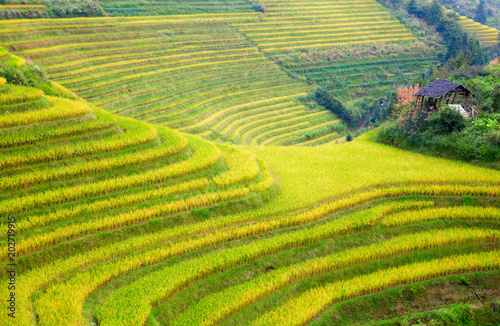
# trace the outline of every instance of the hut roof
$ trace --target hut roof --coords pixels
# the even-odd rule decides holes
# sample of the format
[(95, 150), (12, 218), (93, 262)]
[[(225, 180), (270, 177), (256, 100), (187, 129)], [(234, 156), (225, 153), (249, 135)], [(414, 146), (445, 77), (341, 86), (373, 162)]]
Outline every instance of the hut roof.
[(423, 96), (431, 98), (438, 99), (449, 92), (458, 88), (462, 88), (462, 89), (468, 96), (471, 92), (460, 83), (455, 83), (451, 81), (437, 78), (436, 80), (432, 82), (425, 86), (416, 93), (415, 92), (414, 96)]

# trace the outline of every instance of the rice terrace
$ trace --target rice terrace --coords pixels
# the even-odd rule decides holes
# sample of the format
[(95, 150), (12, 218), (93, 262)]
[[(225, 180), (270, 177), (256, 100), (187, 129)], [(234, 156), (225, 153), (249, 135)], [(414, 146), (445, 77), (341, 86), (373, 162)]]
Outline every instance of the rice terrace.
[(0, 227), (3, 233), (0, 325), (32, 326), (107, 325), (188, 326), (395, 325), (500, 325), (500, 18), (499, 0), (142, 0), (0, 0)]

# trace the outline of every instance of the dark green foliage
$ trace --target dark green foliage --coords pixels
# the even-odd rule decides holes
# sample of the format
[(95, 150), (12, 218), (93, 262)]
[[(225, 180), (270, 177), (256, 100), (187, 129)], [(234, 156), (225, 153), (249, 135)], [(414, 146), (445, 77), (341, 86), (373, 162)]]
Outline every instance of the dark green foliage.
[(0, 69), (0, 77), (2, 77), (6, 79), (8, 84), (22, 85), (26, 85), (27, 81), (26, 77), (21, 69), (16, 68), (12, 67), (4, 67)]
[(367, 127), (376, 127), (389, 118), (391, 107), (391, 103), (394, 98), (394, 94), (392, 91), (388, 91), (384, 97), (377, 98), (369, 97), (369, 96), (353, 101), (348, 104), (355, 106), (361, 110), (364, 114), (364, 125)]
[(422, 14), (419, 12), (419, 8), (418, 8), (416, 0), (409, 0), (406, 6), (406, 8), (407, 12), (413, 15), (418, 16)]
[(442, 59), (445, 61), (451, 61), (452, 68), (459, 68), (466, 65), (484, 65), (487, 59), (481, 48), (477, 39), (469, 37), (467, 33), (463, 30), (459, 22), (458, 14), (454, 12), (444, 13), (441, 5), (438, 0), (433, 0), (432, 2), (420, 4), (415, 1), (410, 3), (406, 6), (408, 12), (424, 20), (431, 25), (436, 26), (436, 31), (442, 35), (447, 49), (446, 53)]
[(375, 135), (375, 139), (380, 142), (429, 154), (481, 164), (500, 169), (500, 129), (495, 121), (500, 121), (500, 115), (493, 112), (500, 97), (499, 79), (493, 76), (491, 70), (479, 66), (467, 67), (450, 72), (445, 69), (439, 70), (444, 74), (439, 77), (461, 83), (475, 94), (474, 102), (480, 111), (481, 119), (466, 119), (447, 106), (443, 106), (438, 112), (432, 112), (427, 116), (421, 111), (416, 114), (410, 110), (400, 112), (396, 120), (386, 125)]
[(323, 106), (328, 110), (339, 116), (342, 119), (350, 126), (354, 126), (364, 117), (360, 109), (355, 107), (345, 107), (338, 99), (333, 96), (332, 92), (325, 87), (318, 87), (313, 94), (314, 99), (319, 105)]
[(428, 116), (426, 124), (424, 125), (428, 132), (438, 135), (444, 135), (449, 134), (456, 131), (462, 131), (466, 127), (466, 123), (465, 119), (461, 114), (447, 106), (443, 106), (438, 112), (433, 112)]
[(22, 86), (37, 87), (41, 86), (48, 83), (48, 74), (43, 69), (36, 65), (30, 64), (20, 68), (8, 67), (4, 67), (0, 68), (0, 76), (6, 79), (8, 83)]
[(343, 112), (344, 108), (342, 104), (339, 100), (334, 97), (332, 93), (328, 91), (325, 87), (318, 87), (314, 94), (315, 98), (318, 103), (318, 104), (323, 106), (329, 110), (337, 114), (339, 114)]
[(438, 25), (443, 19), (443, 10), (441, 5), (439, 1), (437, 0), (433, 0), (426, 8), (425, 15), (426, 15), (425, 19), (429, 24), (434, 25)]
[(459, 54), (461, 50), (461, 45), (457, 36), (456, 35), (452, 35), (448, 43), (447, 48), (447, 52), (445, 56), (445, 60), (448, 60), (452, 58), (456, 58)]
[(104, 11), (97, 0), (82, 0), (78, 1), (60, 0), (48, 0), (45, 4), (52, 13), (54, 17), (87, 17), (104, 16)]
[(480, 163), (480, 162), (487, 163), (494, 168), (500, 168), (498, 164), (500, 161), (500, 130), (485, 130), (468, 122), (465, 128), (448, 133), (443, 133), (442, 129), (431, 128), (427, 123), (422, 128), (422, 129), (410, 136), (394, 122), (379, 130), (374, 140), (384, 143), (403, 148), (412, 149), (428, 154), (466, 161)]
[(464, 206), (475, 206), (477, 204), (475, 198), (469, 195), (466, 195), (462, 196), (462, 202)]
[(4, 67), (0, 68), (0, 76), (6, 79), (9, 84), (32, 87), (41, 89), (46, 95), (68, 97), (65, 95), (60, 93), (57, 89), (53, 88), (49, 80), (49, 77), (46, 71), (37, 65), (32, 64), (28, 64), (20, 68), (10, 67)]
[(253, 2), (252, 9), (257, 12), (261, 12), (263, 13), (267, 12), (267, 8), (266, 4), (262, 1), (251, 1)]
[(493, 112), (500, 112), (500, 84), (499, 86), (494, 92), (491, 97), (492, 99), (492, 107), (491, 107)]
[(487, 20), (486, 12), (485, 8), (485, 4), (484, 0), (480, 0), (480, 1), (476, 10), (476, 13), (474, 19), (477, 23), (478, 22), (482, 24), (485, 24)]
[(500, 88), (500, 78), (496, 77), (492, 74), (488, 75), (487, 71), (479, 72), (478, 76), (471, 75), (469, 76), (465, 75), (455, 79), (454, 81), (462, 83), (466, 87), (472, 91), (475, 96), (474, 101), (475, 105), (484, 111), (495, 112), (500, 112), (493, 107), (498, 105), (498, 97), (497, 93)]
[(353, 134), (349, 133), (346, 135), (346, 141), (349, 142), (353, 140), (354, 138)]

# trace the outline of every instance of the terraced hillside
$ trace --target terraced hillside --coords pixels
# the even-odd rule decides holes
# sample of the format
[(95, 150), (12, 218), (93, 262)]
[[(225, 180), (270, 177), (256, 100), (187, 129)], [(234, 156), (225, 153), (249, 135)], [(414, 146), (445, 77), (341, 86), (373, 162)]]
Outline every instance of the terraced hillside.
[[(0, 91), (0, 189), (1, 228), (16, 245), (16, 325), (79, 325), (83, 324), (118, 325), (166, 324), (173, 325), (298, 325), (314, 319), (316, 324), (332, 318), (350, 318), (350, 314), (339, 314), (337, 302), (351, 303), (350, 298), (400, 285), (442, 277), (450, 282), (448, 292), (461, 286), (451, 274), (475, 272), (460, 277), (498, 289), (500, 223), (499, 196), (500, 172), (406, 152), (370, 142), (368, 135), (338, 146), (296, 147), (235, 147), (219, 144), (157, 125), (118, 116), (90, 105), (53, 83), (65, 97), (47, 96), (40, 90), (2, 83)], [(5, 270), (12, 250), (4, 248), (2, 266)], [(12, 325), (12, 318), (0, 313), (1, 324)], [(456, 292), (466, 303), (476, 297)], [(495, 292), (489, 291), (484, 300), (495, 299)], [(393, 310), (394, 317), (408, 312)]]
[(394, 42), (413, 41), (417, 39), (380, 4), (373, 0), (336, 1), (324, 0), (311, 0), (298, 2), (289, 0), (272, 0), (266, 2), (268, 10), (261, 18), (260, 22), (240, 22), (232, 24), (243, 33), (264, 52), (268, 53), (294, 50), (315, 49), (349, 44), (353, 45), (377, 42)]
[[(410, 30), (404, 26), (378, 2), (371, 0), (344, 1), (314, 0), (303, 2), (273, 0), (266, 2), (268, 10), (261, 18), (261, 22), (237, 23), (232, 24), (253, 42), (275, 62), (281, 62), (287, 52), (302, 51), (311, 52), (310, 57), (314, 58), (318, 56), (314, 51), (336, 47), (386, 43), (406, 43), (416, 41)], [(338, 61), (333, 54), (331, 61), (314, 64), (301, 62), (285, 63), (284, 67), (290, 74), (304, 77), (313, 84), (328, 84), (335, 87), (335, 95), (345, 102), (368, 95), (377, 96), (384, 96), (388, 88), (428, 69), (437, 59), (429, 53), (417, 53), (412, 56), (403, 56), (396, 58), (348, 60)]]
[(499, 39), (500, 33), (498, 29), (487, 26), (474, 21), (464, 16), (459, 16), (459, 20), (461, 25), (462, 25), (463, 29), (473, 36), (475, 36), (480, 40), (481, 44), (488, 46), (493, 46), (497, 44)]
[(366, 96), (382, 97), (386, 94), (388, 90), (396, 85), (401, 85), (415, 77), (426, 73), (429, 67), (434, 66), (439, 62), (437, 56), (427, 56), (427, 57), (387, 59), (383, 60), (367, 60), (360, 62), (347, 61), (338, 63), (310, 65), (298, 65), (289, 69), (291, 73), (305, 78), (312, 83), (327, 85), (334, 89), (335, 96), (345, 103), (355, 99)]
[(0, 18), (3, 19), (29, 18), (39, 18), (48, 17), (47, 6), (35, 0), (31, 1), (27, 0), (27, 1), (6, 0), (8, 1), (3, 1), (0, 5)]
[[(69, 252), (88, 252), (76, 264), (56, 267), (43, 278), (33, 277), (20, 280), (23, 291), (19, 298), (21, 323), (30, 321), (27, 304), (35, 290), (52, 276), (68, 272), (83, 264), (108, 258), (132, 251), (145, 249), (145, 256), (153, 254), (157, 262), (164, 259), (156, 247), (167, 237), (172, 239), (174, 229), (168, 229), (181, 221), (196, 220), (218, 207), (221, 213), (234, 207), (253, 206), (270, 195), (265, 195), (273, 184), (273, 178), (263, 163), (248, 151), (215, 144), (193, 136), (184, 135), (173, 130), (114, 115), (79, 100), (44, 95), (41, 90), (11, 85), (3, 85), (0, 91), (1, 115), (0, 124), (1, 140), (0, 209), (2, 216), (16, 216), (16, 252), (19, 256), (20, 270), (28, 271), (50, 256), (49, 261), (62, 258)], [(165, 214), (178, 216), (172, 219), (162, 220)], [(187, 236), (181, 227), (177, 237)], [(7, 225), (2, 218), (2, 229), (7, 233)], [(140, 266), (136, 262), (128, 267), (134, 269)], [(3, 249), (2, 255), (5, 259), (9, 252)], [(102, 235), (107, 233), (109, 237), (103, 240)]]
[[(458, 18), (462, 28), (472, 36), (476, 37), (480, 41), (483, 46), (494, 46), (498, 43), (500, 32), (498, 29), (476, 22), (472, 19), (465, 16), (459, 15)], [(444, 8), (444, 13), (452, 13), (457, 14), (454, 10)]]
[(124, 16), (139, 16), (162, 15), (185, 14), (208, 13), (245, 12), (250, 12), (254, 11), (249, 0), (173, 0), (143, 1), (104, 0), (98, 1), (105, 11), (111, 15)]
[(338, 127), (339, 120), (327, 111), (312, 111), (299, 103), (297, 98), (313, 88), (305, 83), (295, 81), (248, 42), (245, 37), (229, 26), (231, 21), (258, 22), (258, 14), (235, 14), (229, 15), (176, 16), (155, 18), (79, 19), (58, 22), (54, 20), (19, 21), (14, 24), (3, 24), (0, 33), (4, 45), (45, 68), (55, 80), (66, 86), (94, 104), (111, 112), (215, 139), (219, 138), (239, 143), (251, 144), (260, 143), (266, 144), (297, 143), (328, 133)]

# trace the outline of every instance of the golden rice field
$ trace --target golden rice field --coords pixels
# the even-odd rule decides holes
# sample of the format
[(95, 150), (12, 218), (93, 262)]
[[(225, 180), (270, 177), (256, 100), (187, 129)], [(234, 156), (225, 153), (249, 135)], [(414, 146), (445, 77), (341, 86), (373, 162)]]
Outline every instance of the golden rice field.
[(44, 67), (56, 81), (75, 92), (91, 103), (113, 113), (165, 126), (213, 140), (217, 139), (242, 144), (297, 144), (334, 134), (341, 129), (335, 116), (327, 112), (311, 111), (296, 100), (312, 89), (305, 82), (292, 78), (264, 55), (270, 52), (329, 47), (347, 44), (363, 44), (373, 42), (405, 42), (415, 40), (411, 33), (374, 0), (364, 0), (344, 3), (314, 1), (303, 3), (299, 6), (290, 2), (267, 2), (268, 10), (265, 14), (255, 13), (198, 14), (145, 17), (120, 17), (20, 20), (0, 23), (0, 43), (20, 56)]
[[(22, 20), (0, 26), (0, 37), (4, 46), (15, 49), (17, 54), (44, 67), (56, 81), (76, 92), (90, 102), (110, 112), (214, 139), (221, 139), (243, 144), (268, 142), (289, 144), (312, 140), (310, 134), (322, 136), (336, 129), (339, 120), (327, 111), (317, 112), (305, 107), (296, 99), (312, 89), (308, 84), (292, 79), (274, 63), (268, 59), (240, 33), (230, 26), (231, 21), (251, 22), (259, 19), (257, 14), (226, 14), (136, 18), (125, 18), (79, 19), (64, 21), (38, 19), (33, 26), (33, 21)], [(264, 131), (269, 132), (269, 137), (255, 138)]]
[(416, 39), (409, 30), (405, 27), (381, 5), (373, 0), (331, 1), (319, 0), (296, 1), (280, 0), (269, 0), (265, 2), (267, 6), (267, 12), (261, 17), (259, 22), (236, 22), (231, 25), (244, 34), (264, 52), (269, 53), (295, 50), (314, 49), (347, 45), (365, 44), (376, 42), (394, 42), (415, 41)]
[[(0, 77), (0, 228), (5, 240), (0, 250), (3, 311), (0, 315), (0, 325), (32, 326), (121, 325), (396, 325), (420, 319), (415, 314), (432, 314), (457, 302), (487, 309), (500, 298), (500, 171), (401, 150), (371, 141), (369, 132), (351, 142), (341, 142), (340, 122), (330, 111), (307, 108), (298, 99), (314, 87), (288, 74), (267, 57), (267, 53), (333, 45), (351, 37), (356, 42), (370, 42), (378, 27), (383, 40), (403, 41), (412, 38), (377, 2), (364, 0), (340, 1), (317, 0), (304, 2), (267, 1), (268, 13), (201, 14), (143, 17), (16, 20), (0, 22), (0, 59), (4, 66), (22, 67), (26, 62), (39, 64), (51, 74), (50, 91), (10, 84)], [(126, 8), (126, 2), (107, 1)], [(304, 73), (323, 77), (313, 69)], [(298, 23), (300, 34), (289, 29)]]
[[(5, 217), (0, 224), (3, 234), (14, 228), (16, 259), (16, 323), (4, 313), (0, 319), (6, 325), (81, 325), (95, 323), (102, 325), (272, 325), (300, 325), (326, 319), (339, 304), (393, 287), (470, 272), (472, 277), (493, 277), (499, 268), (499, 196), (500, 172), (407, 152), (371, 142), (368, 134), (349, 143), (311, 147), (239, 146), (219, 144), (161, 126), (116, 115), (92, 105), (66, 90), (64, 97), (48, 96), (36, 89), (3, 83), (0, 90), (1, 134), (0, 159), (0, 214)], [(13, 252), (4, 247), (1, 253), (4, 270)]]
[[(486, 25), (484, 25), (464, 16), (459, 16), (459, 22), (463, 29), (468, 32), (472, 36), (477, 37), (481, 44), (486, 45), (493, 45), (497, 44), (499, 39), (500, 31), (495, 28), (490, 27)], [(455, 12), (448, 9), (444, 9), (445, 12)]]

